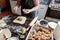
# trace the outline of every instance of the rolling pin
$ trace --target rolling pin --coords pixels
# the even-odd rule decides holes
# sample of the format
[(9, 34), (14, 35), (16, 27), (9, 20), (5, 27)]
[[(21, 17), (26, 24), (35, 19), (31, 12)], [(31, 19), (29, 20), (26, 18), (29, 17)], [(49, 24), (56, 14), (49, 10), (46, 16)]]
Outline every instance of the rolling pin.
[(29, 25), (29, 26), (33, 26), (33, 24), (37, 21), (38, 17), (38, 16), (34, 18)]

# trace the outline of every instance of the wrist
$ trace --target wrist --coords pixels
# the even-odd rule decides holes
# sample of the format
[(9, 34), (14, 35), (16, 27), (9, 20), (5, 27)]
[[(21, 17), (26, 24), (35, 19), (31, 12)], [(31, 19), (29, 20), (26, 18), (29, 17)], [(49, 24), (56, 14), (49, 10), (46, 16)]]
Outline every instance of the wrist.
[(17, 4), (16, 4), (17, 7), (21, 6)]
[(18, 7), (17, 4), (15, 7), (19, 8)]
[(30, 12), (33, 12), (32, 8), (31, 10), (30, 8)]

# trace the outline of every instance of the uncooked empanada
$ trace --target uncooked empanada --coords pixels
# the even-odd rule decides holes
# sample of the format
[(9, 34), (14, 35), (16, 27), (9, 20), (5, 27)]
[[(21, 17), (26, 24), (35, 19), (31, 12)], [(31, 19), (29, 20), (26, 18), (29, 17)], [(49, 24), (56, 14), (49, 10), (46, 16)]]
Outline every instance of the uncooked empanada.
[(0, 27), (5, 27), (6, 23), (2, 20), (0, 20)]
[(7, 38), (4, 38), (4, 36), (0, 31), (0, 40), (5, 40)]
[(11, 37), (11, 33), (9, 29), (5, 28), (7, 29), (3, 29), (2, 28), (1, 33), (7, 38)]

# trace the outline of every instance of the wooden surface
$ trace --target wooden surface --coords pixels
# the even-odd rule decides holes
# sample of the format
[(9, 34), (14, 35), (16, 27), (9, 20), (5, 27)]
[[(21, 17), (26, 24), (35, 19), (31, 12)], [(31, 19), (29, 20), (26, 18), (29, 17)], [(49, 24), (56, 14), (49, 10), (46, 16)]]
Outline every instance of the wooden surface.
[(7, 15), (12, 15), (11, 11), (10, 10), (6, 10), (4, 11), (0, 14), (0, 18), (1, 18)]
[(10, 4), (9, 0), (0, 0), (0, 4), (3, 9), (10, 8)]
[(2, 7), (3, 8), (7, 7), (6, 6), (6, 0), (0, 0), (0, 4)]

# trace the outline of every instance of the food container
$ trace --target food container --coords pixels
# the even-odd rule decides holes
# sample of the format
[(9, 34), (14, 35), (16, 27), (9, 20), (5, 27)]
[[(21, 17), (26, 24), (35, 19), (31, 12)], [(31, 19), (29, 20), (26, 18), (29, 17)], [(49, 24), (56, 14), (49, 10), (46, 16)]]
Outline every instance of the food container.
[[(27, 40), (30, 38), (28, 37), (32, 38), (30, 36), (34, 28), (38, 26), (43, 28), (47, 30), (49, 30), (50, 34), (50, 40), (53, 40), (53, 31), (49, 28), (44, 27), (37, 24), (34, 24), (31, 28), (31, 29), (26, 39)], [(36, 32), (35, 31), (34, 29), (34, 32), (35, 33), (38, 33)], [(34, 37), (32, 39), (33, 40), (35, 40)], [(32, 35), (35, 36), (34, 34)], [(41, 40), (40, 38), (39, 40)], [(39, 29), (39, 28), (38, 27), (38, 29)], [(47, 31), (46, 30), (46, 32), (47, 32)], [(37, 35), (38, 35), (39, 34), (37, 34)], [(38, 36), (36, 36), (36, 37), (37, 37)], [(46, 40), (46, 39), (45, 38), (45, 40)]]
[(54, 35), (54, 39), (56, 40), (60, 40), (60, 21), (58, 21), (58, 23), (53, 33)]
[(47, 29), (48, 27), (48, 21), (44, 19), (41, 19), (37, 21), (36, 24), (42, 26), (46, 27)]

